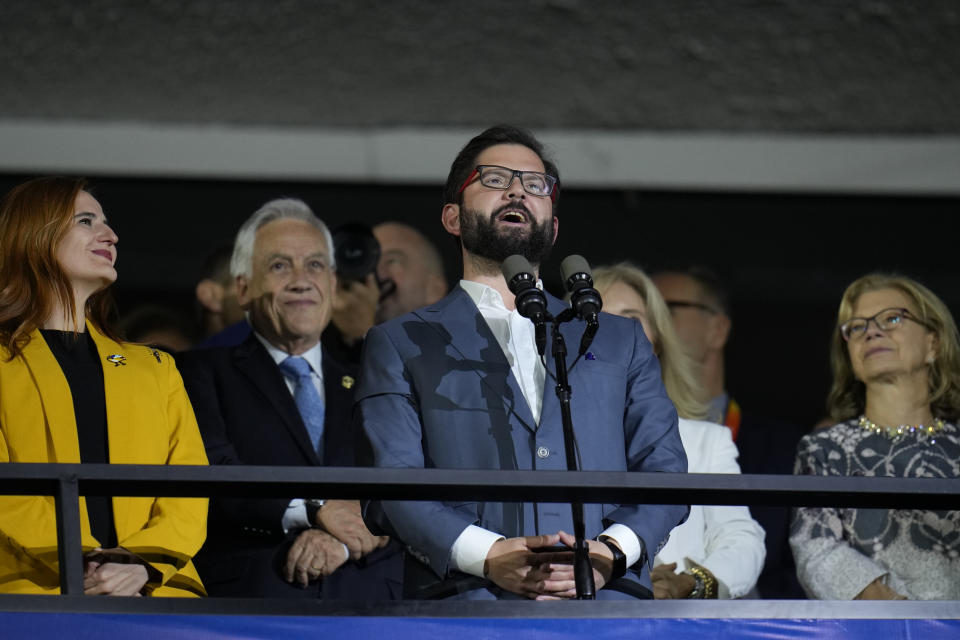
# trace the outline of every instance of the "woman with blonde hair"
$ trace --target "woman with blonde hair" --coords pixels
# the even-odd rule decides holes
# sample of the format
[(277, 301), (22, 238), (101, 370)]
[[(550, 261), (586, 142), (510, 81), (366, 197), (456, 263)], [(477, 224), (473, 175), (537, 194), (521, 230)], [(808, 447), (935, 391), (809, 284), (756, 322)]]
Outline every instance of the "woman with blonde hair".
[[(34, 179), (9, 191), (0, 206), (0, 462), (120, 463), (131, 464), (206, 464), (205, 452), (193, 412), (176, 368), (168, 354), (144, 346), (121, 343), (106, 322), (111, 305), (107, 287), (116, 280), (117, 236), (108, 224), (101, 207), (80, 179), (54, 177)], [(180, 596), (205, 594), (191, 559), (204, 541), (207, 502), (204, 498), (80, 497), (85, 594)], [(60, 579), (53, 498), (45, 496), (0, 496), (0, 593), (58, 593)]]
[[(871, 476), (960, 478), (960, 437), (955, 421), (960, 413), (960, 342), (954, 320), (944, 303), (924, 285), (906, 277), (872, 273), (853, 282), (842, 295), (830, 353), (834, 380), (827, 403), (835, 425), (805, 436), (799, 444), (794, 473), (833, 476)], [(960, 599), (960, 511), (800, 508), (795, 511), (790, 540), (801, 584), (811, 597), (823, 599)]]
[[(600, 267), (594, 270), (594, 283), (603, 298), (603, 311), (639, 320), (660, 362), (664, 385), (680, 416), (679, 431), (688, 459), (688, 471), (700, 473), (739, 473), (738, 453), (728, 428), (701, 420), (707, 415), (707, 407), (693, 371), (694, 363), (685, 353), (673, 327), (669, 310), (658, 290), (646, 274), (627, 262), (610, 267)], [(746, 595), (754, 586), (763, 567), (765, 552), (763, 530), (751, 517), (747, 507), (693, 505), (686, 522), (672, 531), (668, 542), (657, 554), (652, 575), (655, 598), (736, 598)]]

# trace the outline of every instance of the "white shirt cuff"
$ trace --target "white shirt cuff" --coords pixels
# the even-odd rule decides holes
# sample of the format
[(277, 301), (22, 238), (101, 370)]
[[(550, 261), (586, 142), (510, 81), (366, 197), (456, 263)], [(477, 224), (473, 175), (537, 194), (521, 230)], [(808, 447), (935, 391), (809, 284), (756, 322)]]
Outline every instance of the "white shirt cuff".
[(454, 543), (451, 549), (451, 566), (462, 572), (479, 577), (484, 577), (484, 564), (490, 549), (496, 541), (505, 540), (504, 536), (474, 525), (470, 525), (463, 530)]
[(310, 528), (313, 524), (308, 521), (305, 503), (304, 499), (295, 499), (291, 500), (282, 517), (282, 527), (285, 534), (292, 530)]
[(630, 567), (634, 564), (643, 556), (644, 548), (643, 543), (633, 531), (633, 530), (624, 525), (614, 523), (598, 536), (598, 539), (606, 537), (611, 538), (620, 548), (626, 557), (626, 566)]
[[(292, 530), (309, 529), (314, 525), (308, 521), (306, 507), (304, 499), (292, 499), (284, 513), (282, 520), (282, 526), (285, 534)], [(350, 552), (347, 544), (341, 543), (343, 547), (345, 559), (350, 560)]]

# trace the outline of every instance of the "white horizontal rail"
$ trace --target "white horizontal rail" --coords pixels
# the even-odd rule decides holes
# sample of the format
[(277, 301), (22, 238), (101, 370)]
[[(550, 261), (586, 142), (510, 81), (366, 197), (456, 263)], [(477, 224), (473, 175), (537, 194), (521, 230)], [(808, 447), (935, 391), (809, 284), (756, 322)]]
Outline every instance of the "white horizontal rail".
[[(0, 172), (259, 180), (323, 181), (440, 185), (444, 180), (454, 155), (478, 129), (424, 128), (364, 129), (275, 128), (134, 122), (80, 122), (25, 120), (0, 120)], [(537, 134), (556, 155), (566, 187), (942, 195), (960, 195), (960, 136), (863, 136), (808, 134), (610, 131), (602, 130), (537, 130)]]

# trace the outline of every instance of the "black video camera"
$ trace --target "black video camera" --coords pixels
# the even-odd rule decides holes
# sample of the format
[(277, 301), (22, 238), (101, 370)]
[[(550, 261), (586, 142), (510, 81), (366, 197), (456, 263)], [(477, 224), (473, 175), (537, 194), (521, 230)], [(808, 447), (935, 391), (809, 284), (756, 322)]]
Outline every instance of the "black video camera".
[(345, 281), (353, 281), (364, 282), (370, 273), (375, 273), (381, 252), (379, 243), (368, 226), (361, 223), (348, 223), (340, 226), (332, 232), (336, 265), (338, 278)]
[[(332, 233), (338, 280), (345, 283), (352, 281), (364, 282), (370, 273), (375, 275), (381, 252), (381, 248), (370, 227), (361, 223), (347, 223), (336, 228)], [(377, 278), (381, 300), (392, 293), (396, 287), (395, 283), (391, 280), (382, 282)]]

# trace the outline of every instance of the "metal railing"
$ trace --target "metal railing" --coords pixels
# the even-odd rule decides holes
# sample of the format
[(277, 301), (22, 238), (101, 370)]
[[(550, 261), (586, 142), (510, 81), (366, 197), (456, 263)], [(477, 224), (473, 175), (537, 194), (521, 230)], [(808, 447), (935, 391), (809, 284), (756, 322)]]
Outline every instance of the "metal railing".
[(960, 480), (768, 475), (649, 473), (586, 471), (517, 471), (309, 467), (123, 465), (0, 463), (0, 495), (50, 495), (55, 496), (61, 589), (65, 596), (83, 595), (83, 579), (79, 503), (79, 496), (251, 497), (266, 498), (313, 495), (344, 499), (521, 501), (648, 504), (755, 505), (827, 507), (894, 508), (949, 510), (960, 508)]

